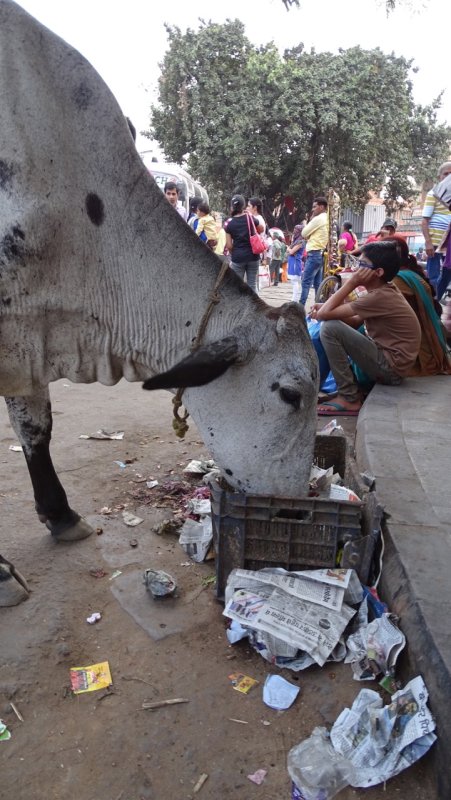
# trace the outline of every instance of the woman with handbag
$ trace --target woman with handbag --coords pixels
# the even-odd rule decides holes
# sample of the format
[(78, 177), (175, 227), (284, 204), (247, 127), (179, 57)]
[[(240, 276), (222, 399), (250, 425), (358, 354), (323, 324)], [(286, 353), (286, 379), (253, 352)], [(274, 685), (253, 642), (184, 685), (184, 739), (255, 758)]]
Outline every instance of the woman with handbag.
[(246, 213), (246, 201), (242, 195), (234, 195), (231, 201), (231, 218), (227, 221), (226, 230), (226, 244), (231, 257), (231, 268), (244, 280), (245, 276), (249, 287), (258, 293), (258, 276), (260, 260), (260, 254), (265, 247), (259, 235), (263, 230), (263, 226), (259, 224), (259, 220)]

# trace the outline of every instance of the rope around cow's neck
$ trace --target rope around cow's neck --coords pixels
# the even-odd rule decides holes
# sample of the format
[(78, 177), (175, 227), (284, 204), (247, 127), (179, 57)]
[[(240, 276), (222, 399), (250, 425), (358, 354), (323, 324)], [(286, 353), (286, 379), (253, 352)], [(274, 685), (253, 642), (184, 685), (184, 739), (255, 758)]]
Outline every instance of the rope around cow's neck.
[[(200, 347), (210, 317), (213, 310), (214, 306), (220, 302), (219, 288), (226, 273), (228, 268), (228, 262), (224, 261), (213, 288), (208, 305), (200, 323), (198, 331), (191, 348), (192, 353)], [(189, 427), (187, 420), (189, 413), (185, 407), (183, 416), (180, 416), (179, 410), (182, 406), (182, 397), (186, 387), (180, 387), (177, 391), (172, 401), (173, 405), (173, 418), (172, 425), (176, 435), (179, 439), (184, 437)]]

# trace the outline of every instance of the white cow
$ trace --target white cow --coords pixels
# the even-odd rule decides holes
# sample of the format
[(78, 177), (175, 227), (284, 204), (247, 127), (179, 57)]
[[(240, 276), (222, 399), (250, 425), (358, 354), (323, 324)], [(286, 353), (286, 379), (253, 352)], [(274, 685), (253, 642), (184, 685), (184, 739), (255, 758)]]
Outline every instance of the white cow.
[[(9, 0), (0, 0), (0, 391), (6, 398), (11, 422), (24, 450), (34, 491), (37, 513), (56, 540), (68, 541), (86, 538), (93, 530), (71, 509), (50, 458), (51, 417), (48, 384), (60, 378), (113, 385), (123, 377), (130, 381), (148, 379), (147, 388), (189, 387), (183, 398), (210, 451), (234, 488), (251, 493), (296, 496), (306, 490), (312, 454), (316, 419), (317, 363), (307, 332), (303, 308), (293, 303), (278, 309), (268, 307), (228, 269), (200, 347), (194, 354), (190, 350), (222, 264), (196, 237), (167, 202), (137, 154), (126, 122), (112, 94), (90, 64), (76, 51)], [(7, 588), (16, 584), (6, 560), (0, 570), (0, 603), (9, 601)]]

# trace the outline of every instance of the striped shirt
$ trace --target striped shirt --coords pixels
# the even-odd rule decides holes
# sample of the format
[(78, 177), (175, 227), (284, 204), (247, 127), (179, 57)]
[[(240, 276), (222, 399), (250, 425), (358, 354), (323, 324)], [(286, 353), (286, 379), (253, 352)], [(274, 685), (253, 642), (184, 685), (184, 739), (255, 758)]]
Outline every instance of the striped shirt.
[(422, 214), (423, 217), (428, 219), (429, 234), (434, 247), (438, 247), (441, 243), (451, 221), (451, 211), (439, 200), (430, 191), (426, 198)]

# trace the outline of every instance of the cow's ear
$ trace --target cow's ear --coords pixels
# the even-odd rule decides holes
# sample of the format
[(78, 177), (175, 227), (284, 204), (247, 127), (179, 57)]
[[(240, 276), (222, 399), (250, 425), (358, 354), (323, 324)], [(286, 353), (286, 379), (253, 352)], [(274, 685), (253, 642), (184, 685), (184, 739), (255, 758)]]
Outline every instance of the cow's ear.
[(216, 342), (212, 343), (199, 348), (166, 372), (155, 376), (145, 381), (142, 387), (147, 390), (196, 387), (204, 385), (221, 376), (238, 358), (238, 341), (236, 337), (228, 337)]

